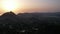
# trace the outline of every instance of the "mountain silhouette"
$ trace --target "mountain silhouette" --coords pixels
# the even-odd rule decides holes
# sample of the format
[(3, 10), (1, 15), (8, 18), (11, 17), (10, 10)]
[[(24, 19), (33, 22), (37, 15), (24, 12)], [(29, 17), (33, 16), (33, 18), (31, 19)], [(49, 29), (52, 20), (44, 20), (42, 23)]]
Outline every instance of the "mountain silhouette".
[(13, 22), (14, 23), (18, 22), (18, 18), (16, 14), (12, 12), (8, 12), (4, 13), (1, 17), (0, 15), (0, 22), (7, 23), (12, 23)]
[(12, 16), (16, 16), (16, 14), (12, 12), (7, 12), (2, 15), (3, 16), (10, 16), (8, 17)]

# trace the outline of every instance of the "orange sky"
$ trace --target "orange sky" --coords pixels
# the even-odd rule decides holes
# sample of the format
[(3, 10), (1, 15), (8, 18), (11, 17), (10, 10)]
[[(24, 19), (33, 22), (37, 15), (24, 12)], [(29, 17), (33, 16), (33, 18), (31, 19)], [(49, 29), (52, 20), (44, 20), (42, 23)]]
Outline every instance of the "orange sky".
[[(41, 11), (39, 12), (43, 11), (47, 11), (56, 10), (60, 8), (60, 2), (57, 2), (60, 0), (0, 0), (0, 13), (4, 13), (6, 11), (7, 12), (11, 10), (12, 11), (16, 13), (20, 13), (31, 12), (33, 11), (34, 13), (34, 11), (37, 12)], [(3, 7), (3, 8), (2, 9), (2, 7)]]

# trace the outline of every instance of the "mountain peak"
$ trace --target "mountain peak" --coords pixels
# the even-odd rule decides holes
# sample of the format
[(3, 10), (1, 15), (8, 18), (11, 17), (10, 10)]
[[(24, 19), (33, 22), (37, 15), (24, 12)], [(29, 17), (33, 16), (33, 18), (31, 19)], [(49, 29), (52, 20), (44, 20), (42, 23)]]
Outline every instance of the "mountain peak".
[(10, 16), (17, 15), (11, 11), (9, 12), (7, 12), (2, 15), (3, 16)]

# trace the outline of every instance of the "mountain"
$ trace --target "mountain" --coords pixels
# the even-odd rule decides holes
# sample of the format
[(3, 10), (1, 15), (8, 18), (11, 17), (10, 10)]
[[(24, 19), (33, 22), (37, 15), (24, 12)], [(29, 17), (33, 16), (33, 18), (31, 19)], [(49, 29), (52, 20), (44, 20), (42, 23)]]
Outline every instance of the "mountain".
[(22, 13), (24, 14), (19, 13), (18, 16), (26, 18), (24, 17), (54, 17), (52, 16), (56, 17), (54, 16), (59, 17), (60, 17), (60, 12), (55, 12), (53, 13)]
[(4, 13), (1, 17), (0, 15), (0, 22), (5, 23), (14, 23), (18, 22), (18, 18), (17, 15), (12, 12), (8, 12)]

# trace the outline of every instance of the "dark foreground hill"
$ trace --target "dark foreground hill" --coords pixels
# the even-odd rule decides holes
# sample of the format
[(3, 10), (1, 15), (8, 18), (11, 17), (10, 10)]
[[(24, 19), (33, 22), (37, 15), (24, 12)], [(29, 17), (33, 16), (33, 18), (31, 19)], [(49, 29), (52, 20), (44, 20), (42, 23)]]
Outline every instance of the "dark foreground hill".
[(60, 32), (60, 13), (23, 13), (25, 14), (19, 13), (21, 14), (16, 15), (12, 12), (6, 12), (8, 13), (4, 13), (1, 17), (0, 15), (0, 34), (56, 34)]

